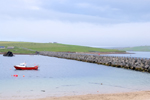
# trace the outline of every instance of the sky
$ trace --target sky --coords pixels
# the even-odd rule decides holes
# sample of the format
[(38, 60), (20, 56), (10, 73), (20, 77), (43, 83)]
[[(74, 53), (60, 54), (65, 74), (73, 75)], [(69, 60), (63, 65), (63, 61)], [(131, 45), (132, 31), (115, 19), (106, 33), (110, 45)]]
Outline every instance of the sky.
[(55, 42), (67, 44), (79, 45), (90, 46), (104, 46), (117, 47), (122, 46), (120, 47), (135, 46), (141, 46), (150, 45), (150, 0), (0, 0), (0, 41), (14, 41), (37, 42), (43, 42), (41, 43)]

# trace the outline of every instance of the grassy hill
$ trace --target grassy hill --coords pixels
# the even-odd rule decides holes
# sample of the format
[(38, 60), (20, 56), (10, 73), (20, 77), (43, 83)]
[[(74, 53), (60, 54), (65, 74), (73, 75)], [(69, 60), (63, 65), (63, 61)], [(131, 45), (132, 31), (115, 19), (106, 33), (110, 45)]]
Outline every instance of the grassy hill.
[[(13, 42), (1, 41), (0, 44), (0, 46), (5, 46), (7, 48), (8, 46), (12, 46), (16, 47), (13, 49), (0, 49), (0, 52), (7, 52), (9, 50), (13, 52), (14, 53), (24, 53), (28, 54), (31, 53), (35, 53), (35, 51), (46, 51), (61, 52), (124, 52), (122, 51), (121, 51), (113, 49), (108, 49), (96, 48), (84, 46), (73, 45), (69, 45), (56, 43), (41, 43), (25, 42)], [(32, 50), (34, 51), (31, 51)]]
[(150, 53), (150, 46), (139, 46), (135, 47), (129, 47), (120, 49), (120, 50), (131, 51), (149, 51)]

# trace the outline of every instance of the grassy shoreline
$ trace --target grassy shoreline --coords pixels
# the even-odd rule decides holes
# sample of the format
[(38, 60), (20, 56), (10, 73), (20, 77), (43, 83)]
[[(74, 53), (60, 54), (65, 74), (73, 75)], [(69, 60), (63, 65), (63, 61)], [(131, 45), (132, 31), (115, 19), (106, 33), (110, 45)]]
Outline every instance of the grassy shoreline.
[(80, 52), (87, 53), (85, 52), (92, 53), (107, 53), (112, 52), (116, 53), (114, 52), (121, 53), (125, 53), (125, 51), (121, 51), (114, 49), (109, 49), (97, 48), (84, 46), (72, 45), (63, 44), (57, 43), (42, 43), (26, 42), (12, 42), (4, 41), (0, 41), (0, 46), (5, 46), (5, 48), (7, 48), (9, 46), (13, 46), (14, 48), (15, 49), (0, 49), (0, 53), (3, 53), (8, 51), (12, 51), (13, 53), (28, 54), (33, 54), (37, 51), (44, 51), (59, 52)]

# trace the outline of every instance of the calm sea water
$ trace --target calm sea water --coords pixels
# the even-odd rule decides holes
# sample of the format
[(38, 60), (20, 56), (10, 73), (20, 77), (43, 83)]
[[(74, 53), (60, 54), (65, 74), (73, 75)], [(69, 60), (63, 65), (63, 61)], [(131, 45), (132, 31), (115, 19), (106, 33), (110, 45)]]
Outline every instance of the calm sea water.
[[(136, 91), (149, 90), (150, 84), (150, 74), (148, 73), (139, 72), (120, 68), (116, 68), (107, 66), (84, 62), (72, 60), (44, 56), (38, 55), (17, 55), (14, 57), (4, 57), (0, 54), (0, 99), (9, 98), (36, 98), (54, 96), (76, 95), (87, 94), (108, 93), (129, 92)], [(32, 65), (36, 64), (40, 65), (39, 70), (23, 71), (19, 70), (15, 70), (14, 65), (21, 63), (22, 62), (26, 62), (29, 66)], [(133, 52), (137, 54), (113, 55), (114, 56), (125, 56), (140, 57), (149, 58), (150, 53), (148, 52)], [(16, 75), (17, 73), (18, 77), (13, 77), (13, 75)], [(25, 77), (22, 76), (24, 75)]]
[(137, 52), (127, 51), (128, 53), (132, 53), (130, 54), (109, 54), (106, 56), (117, 56), (126, 57), (130, 57), (143, 58), (150, 58), (150, 52), (141, 52), (135, 51)]

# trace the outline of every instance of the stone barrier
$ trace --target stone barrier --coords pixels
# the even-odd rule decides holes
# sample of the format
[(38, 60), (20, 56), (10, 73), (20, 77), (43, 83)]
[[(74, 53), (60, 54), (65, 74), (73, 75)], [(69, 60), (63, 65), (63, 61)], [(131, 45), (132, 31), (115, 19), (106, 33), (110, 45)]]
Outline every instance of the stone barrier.
[(144, 58), (139, 58), (125, 57), (109, 56), (105, 56), (93, 55), (83, 54), (73, 53), (57, 52), (51, 52), (43, 51), (38, 53), (41, 55), (55, 57), (61, 58), (70, 59), (81, 61), (87, 62), (100, 64), (110, 66), (121, 68), (131, 69), (134, 70), (146, 72), (150, 72), (150, 59)]

